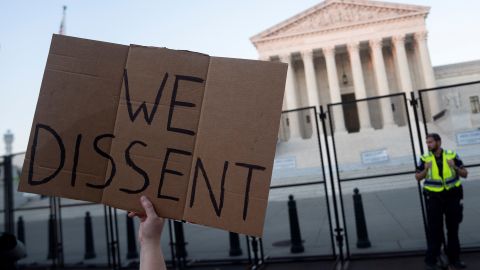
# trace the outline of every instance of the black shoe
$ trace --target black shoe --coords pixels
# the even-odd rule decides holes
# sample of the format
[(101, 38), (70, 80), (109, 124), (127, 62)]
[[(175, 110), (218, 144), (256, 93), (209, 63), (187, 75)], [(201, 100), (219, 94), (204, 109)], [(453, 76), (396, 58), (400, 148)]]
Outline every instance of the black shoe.
[(459, 260), (457, 261), (456, 261), (450, 264), (456, 269), (463, 269), (467, 268), (466, 264), (463, 261)]
[(430, 264), (426, 263), (425, 266), (425, 270), (436, 270), (440, 269), (439, 267), (438, 269), (436, 264)]

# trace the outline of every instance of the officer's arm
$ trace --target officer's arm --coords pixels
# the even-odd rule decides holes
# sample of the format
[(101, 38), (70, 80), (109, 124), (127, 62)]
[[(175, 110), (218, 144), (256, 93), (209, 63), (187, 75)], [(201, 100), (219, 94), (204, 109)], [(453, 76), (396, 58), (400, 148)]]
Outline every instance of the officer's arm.
[(429, 169), (425, 168), (421, 171), (417, 171), (415, 175), (416, 180), (419, 181), (423, 180), (426, 176), (428, 172), (428, 170)]
[(419, 181), (423, 180), (426, 176), (428, 172), (429, 167), (428, 169), (427, 167), (423, 161), (424, 160), (420, 160), (415, 176), (416, 180)]
[(458, 169), (456, 170), (459, 176), (463, 178), (467, 178), (468, 174), (468, 172), (466, 168), (464, 167), (458, 167)]
[(458, 154), (457, 156), (454, 160), (454, 164), (453, 168), (457, 173), (460, 177), (465, 178), (467, 178), (468, 174), (468, 172), (466, 168), (464, 167), (463, 162), (458, 158)]

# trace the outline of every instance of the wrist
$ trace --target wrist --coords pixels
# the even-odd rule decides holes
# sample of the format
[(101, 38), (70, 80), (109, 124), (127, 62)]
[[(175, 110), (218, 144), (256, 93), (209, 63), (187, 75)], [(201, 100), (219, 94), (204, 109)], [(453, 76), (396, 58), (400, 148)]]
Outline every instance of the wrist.
[(140, 244), (141, 246), (141, 248), (150, 249), (156, 249), (161, 248), (161, 244), (160, 239), (143, 239)]

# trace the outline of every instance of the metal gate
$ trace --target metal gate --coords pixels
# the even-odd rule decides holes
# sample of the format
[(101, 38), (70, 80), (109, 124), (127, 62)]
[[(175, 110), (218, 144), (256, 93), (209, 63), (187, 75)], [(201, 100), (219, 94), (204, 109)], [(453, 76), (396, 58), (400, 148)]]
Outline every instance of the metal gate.
[[(425, 220), (422, 213), (421, 187), (414, 177), (416, 158), (414, 134), (411, 123), (408, 100), (403, 92), (386, 96), (382, 96), (327, 105), (329, 120), (337, 184), (339, 188), (338, 196), (341, 207), (342, 224), (345, 231), (346, 253), (348, 258), (378, 254), (399, 253), (406, 253), (425, 250), (426, 246), (425, 233)], [(359, 129), (352, 130), (340, 121), (347, 121), (345, 110), (350, 107), (355, 108), (360, 116)]]

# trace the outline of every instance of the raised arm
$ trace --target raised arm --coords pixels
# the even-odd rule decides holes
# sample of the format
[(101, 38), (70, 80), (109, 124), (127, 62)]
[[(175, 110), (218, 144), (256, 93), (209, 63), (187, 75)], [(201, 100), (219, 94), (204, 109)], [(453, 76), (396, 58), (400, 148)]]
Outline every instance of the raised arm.
[(130, 212), (128, 217), (132, 217), (136, 216), (140, 218), (140, 225), (138, 235), (141, 248), (140, 253), (140, 270), (160, 270), (167, 269), (166, 266), (160, 242), (162, 232), (165, 220), (157, 215), (152, 204), (146, 196), (142, 196), (140, 200), (146, 214), (141, 214)]

